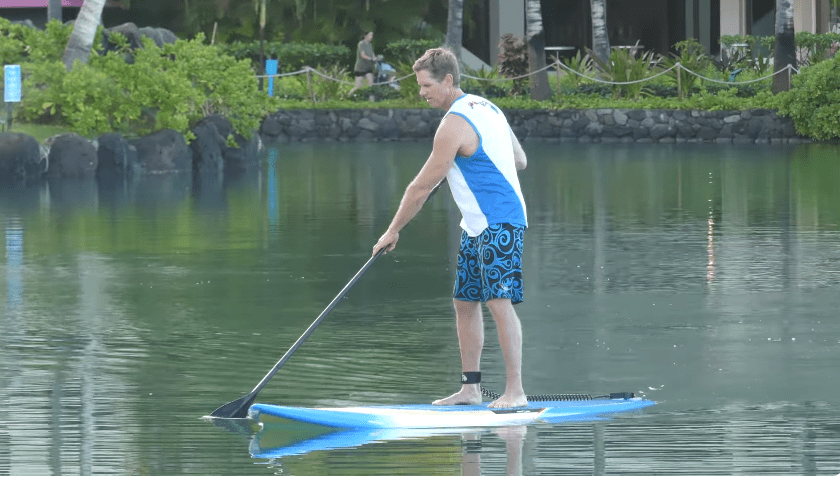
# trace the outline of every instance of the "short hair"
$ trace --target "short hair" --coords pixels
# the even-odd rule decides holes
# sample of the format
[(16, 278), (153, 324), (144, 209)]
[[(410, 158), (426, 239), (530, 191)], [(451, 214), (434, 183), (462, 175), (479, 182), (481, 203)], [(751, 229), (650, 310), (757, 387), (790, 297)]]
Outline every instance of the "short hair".
[(427, 50), (413, 65), (413, 69), (415, 73), (424, 70), (428, 71), (432, 78), (436, 81), (441, 82), (447, 74), (451, 74), (453, 79), (453, 85), (459, 88), (460, 79), (459, 66), (457, 57), (447, 48), (441, 47)]

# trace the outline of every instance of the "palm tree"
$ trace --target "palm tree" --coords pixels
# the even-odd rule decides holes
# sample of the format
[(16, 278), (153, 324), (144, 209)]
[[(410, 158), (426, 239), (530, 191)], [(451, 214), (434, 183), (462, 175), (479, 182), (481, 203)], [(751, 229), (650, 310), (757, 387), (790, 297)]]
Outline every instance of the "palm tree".
[[(255, 7), (258, 11), (259, 15), (259, 22), (260, 28), (259, 32), (260, 52), (260, 60), (259, 67), (262, 68), (262, 74), (265, 75), (265, 56), (264, 35), (266, 23), (266, 0), (255, 0)], [(259, 83), (259, 89), (263, 91), (263, 78), (260, 78)]]
[(463, 22), (464, 0), (448, 0), (448, 18), (447, 27), (446, 44), (460, 61), (461, 57), (461, 51), (463, 32)]
[(74, 63), (77, 59), (84, 64), (88, 61), (98, 27), (100, 23), (101, 14), (106, 0), (85, 0), (74, 23), (74, 27), (63, 55), (62, 60), (69, 72), (72, 68)]
[[(795, 66), (796, 62), (793, 0), (776, 0), (775, 39), (775, 48), (774, 71), (777, 72), (788, 67), (788, 65)], [(773, 89), (774, 93), (790, 90), (790, 73), (781, 73), (774, 76), (773, 85)]]
[(531, 73), (540, 70), (531, 80), (531, 98), (535, 100), (545, 100), (549, 98), (551, 93), (549, 88), (547, 71), (545, 69), (545, 34), (542, 22), (541, 0), (527, 0), (526, 7), (526, 34), (529, 50), (529, 70)]
[(593, 50), (596, 56), (605, 64), (609, 61), (610, 55), (610, 47), (607, 26), (607, 11), (606, 0), (590, 0), (592, 23), (592, 40)]

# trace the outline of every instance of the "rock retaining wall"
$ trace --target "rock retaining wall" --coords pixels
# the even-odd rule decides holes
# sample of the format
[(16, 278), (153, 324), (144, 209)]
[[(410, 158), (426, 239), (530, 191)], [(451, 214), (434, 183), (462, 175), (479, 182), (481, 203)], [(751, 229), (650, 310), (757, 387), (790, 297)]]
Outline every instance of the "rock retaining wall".
[[(653, 142), (786, 143), (809, 142), (808, 138), (797, 135), (790, 119), (777, 116), (774, 110), (724, 111), (686, 111), (619, 109), (600, 109), (596, 110), (511, 110), (505, 111), (512, 128), (521, 140), (533, 139), (586, 142)], [(270, 143), (321, 141), (393, 141), (431, 139), (444, 113), (434, 109), (362, 109), (358, 110), (282, 110), (270, 115), (263, 121), (260, 131), (263, 142)]]

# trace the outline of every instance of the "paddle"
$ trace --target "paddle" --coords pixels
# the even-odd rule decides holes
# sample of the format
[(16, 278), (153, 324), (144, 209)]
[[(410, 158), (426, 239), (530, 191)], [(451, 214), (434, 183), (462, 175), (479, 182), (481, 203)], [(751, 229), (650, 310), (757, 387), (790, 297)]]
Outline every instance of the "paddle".
[[(250, 393), (236, 400), (223, 405), (212, 412), (209, 417), (214, 418), (245, 418), (258, 393), (279, 370), (303, 342), (308, 338), (321, 322), (344, 297), (347, 293), (378, 257), (384, 253), (386, 247), (381, 249), (366, 262), (300, 337), (295, 342), (269, 372), (254, 388)], [(435, 194), (445, 180), (443, 180), (432, 191), (426, 200)]]

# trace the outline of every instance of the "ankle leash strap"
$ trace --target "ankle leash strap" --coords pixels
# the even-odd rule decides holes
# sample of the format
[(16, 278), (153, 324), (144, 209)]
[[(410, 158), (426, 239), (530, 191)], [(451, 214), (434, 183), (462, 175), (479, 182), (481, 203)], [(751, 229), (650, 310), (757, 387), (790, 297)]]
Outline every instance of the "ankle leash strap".
[(477, 384), (481, 382), (481, 372), (462, 372), (461, 379), (461, 384)]

